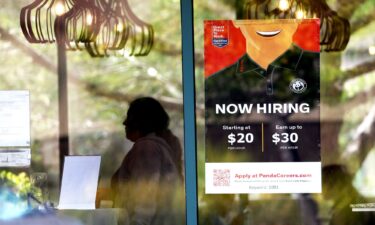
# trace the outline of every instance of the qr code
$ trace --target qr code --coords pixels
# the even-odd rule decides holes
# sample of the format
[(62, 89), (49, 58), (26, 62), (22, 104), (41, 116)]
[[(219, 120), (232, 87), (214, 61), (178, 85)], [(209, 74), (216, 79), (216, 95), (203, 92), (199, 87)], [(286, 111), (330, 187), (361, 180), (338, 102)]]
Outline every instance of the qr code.
[(230, 170), (228, 169), (214, 169), (213, 172), (213, 185), (216, 186), (230, 186)]

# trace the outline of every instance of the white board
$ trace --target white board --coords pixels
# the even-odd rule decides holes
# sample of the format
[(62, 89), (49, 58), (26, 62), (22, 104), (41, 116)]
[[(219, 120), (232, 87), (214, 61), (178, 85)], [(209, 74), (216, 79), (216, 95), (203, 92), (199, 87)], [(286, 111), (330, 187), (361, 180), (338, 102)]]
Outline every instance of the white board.
[(58, 209), (82, 209), (86, 210), (91, 209), (95, 209), (95, 201), (99, 175), (101, 156), (67, 156), (65, 157), (62, 181)]

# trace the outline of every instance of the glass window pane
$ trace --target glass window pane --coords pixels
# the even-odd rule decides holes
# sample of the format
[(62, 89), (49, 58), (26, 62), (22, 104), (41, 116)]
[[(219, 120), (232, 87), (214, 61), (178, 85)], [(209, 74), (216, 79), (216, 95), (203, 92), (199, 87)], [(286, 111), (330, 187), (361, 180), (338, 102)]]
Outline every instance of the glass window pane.
[[(313, 1), (206, 1), (196, 0), (194, 4), (195, 57), (196, 63), (197, 123), (197, 136), (198, 150), (197, 154), (198, 172), (199, 224), (339, 224), (372, 224), (375, 217), (373, 212), (353, 212), (357, 211), (374, 210), (374, 201), (374, 156), (374, 100), (374, 66), (375, 44), (373, 34), (375, 27), (371, 16), (374, 6), (373, 1), (365, 1), (361, 3), (351, 3), (344, 6), (340, 1), (317, 2)], [(205, 165), (207, 158), (205, 138), (207, 131), (205, 117), (205, 86), (205, 73), (204, 62), (208, 60), (204, 50), (204, 20), (230, 20), (254, 18), (261, 19), (278, 18), (294, 18), (298, 16), (313, 17), (319, 17), (313, 10), (328, 7), (338, 13), (341, 18), (336, 18), (333, 23), (337, 24), (328, 33), (337, 40), (346, 40), (346, 33), (350, 38), (347, 45), (343, 44), (344, 48), (336, 51), (328, 51), (326, 43), (321, 45), (320, 62), (320, 116), (322, 179), (322, 194), (209, 194), (205, 193), (205, 180), (208, 176), (205, 172)], [(326, 27), (321, 20), (321, 41), (323, 41)], [(349, 24), (340, 24), (342, 30), (338, 29), (341, 20), (350, 23), (350, 32), (345, 31)], [(247, 85), (242, 83), (235, 87), (240, 88)], [(231, 95), (235, 96), (236, 90), (232, 89)], [(226, 59), (220, 57), (218, 64)], [(251, 4), (258, 6), (250, 9)], [(221, 89), (217, 94), (226, 91)], [(334, 46), (332, 39), (330, 48)], [(297, 8), (292, 4), (299, 4)], [(302, 14), (297, 14), (300, 9)]]
[[(128, 200), (139, 207), (150, 207), (143, 220), (151, 220), (156, 214), (160, 221), (184, 224), (185, 218), (183, 143), (183, 113), (180, 1), (176, 0), (138, 1), (91, 1), (87, 7), (93, 7), (94, 3), (104, 11), (105, 3), (118, 2), (111, 7), (122, 7), (121, 10), (132, 10), (133, 14), (121, 14), (125, 22), (120, 25), (118, 17), (112, 16), (113, 10), (105, 15), (106, 25), (101, 24), (101, 29), (107, 28), (102, 36), (98, 34), (96, 50), (101, 51), (101, 43), (107, 40), (105, 34), (115, 35), (128, 28), (128, 37), (126, 50), (116, 52), (108, 49), (109, 57), (91, 57), (86, 50), (67, 50), (66, 55), (68, 78), (69, 140), (70, 148), (69, 155), (101, 155), (101, 163), (97, 197), (97, 207), (112, 207), (114, 202), (123, 202), (115, 207), (129, 207), (129, 220), (136, 220), (136, 207), (123, 203)], [(9, 171), (15, 174), (26, 172), (26, 177), (37, 172), (47, 173), (47, 199), (58, 205), (60, 186), (58, 90), (57, 80), (57, 43), (30, 44), (26, 39), (20, 27), (20, 10), (33, 1), (1, 1), (0, 14), (1, 23), (0, 28), (0, 90), (30, 90), (31, 128), (31, 149), (32, 165), (27, 168), (0, 168), (0, 173)], [(130, 55), (132, 44), (136, 43), (136, 50), (140, 48), (140, 43), (147, 41), (147, 31), (139, 26), (144, 22), (152, 25), (154, 34), (152, 49), (147, 56)], [(94, 11), (88, 10), (75, 26), (79, 27), (81, 23), (97, 24)], [(141, 109), (134, 109), (132, 115), (129, 111), (131, 101), (139, 100)], [(118, 197), (112, 197), (114, 183), (119, 184)], [(31, 23), (35, 23), (35, 10), (31, 15)], [(66, 1), (65, 10), (75, 1)], [(42, 16), (48, 17), (40, 4)], [(58, 9), (50, 11), (53, 18)], [(142, 97), (153, 97), (143, 101), (138, 99)], [(56, 1), (46, 0), (46, 6)], [(0, 189), (4, 181), (0, 177)], [(139, 138), (147, 138), (142, 143)], [(79, 48), (85, 48), (82, 43)], [(167, 113), (169, 120), (164, 117)], [(41, 32), (46, 32), (46, 27)]]

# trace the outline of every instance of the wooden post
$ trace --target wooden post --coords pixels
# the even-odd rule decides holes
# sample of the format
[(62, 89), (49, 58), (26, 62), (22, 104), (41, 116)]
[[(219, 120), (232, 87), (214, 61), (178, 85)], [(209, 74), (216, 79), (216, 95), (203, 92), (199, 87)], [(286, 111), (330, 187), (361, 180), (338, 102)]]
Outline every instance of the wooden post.
[(68, 86), (67, 77), (67, 61), (66, 56), (65, 41), (57, 41), (58, 66), (57, 72), (58, 74), (58, 106), (59, 128), (59, 161), (60, 171), (59, 176), (61, 181), (63, 169), (64, 157), (69, 154), (69, 133), (68, 122), (69, 124), (68, 115), (68, 97), (67, 84)]

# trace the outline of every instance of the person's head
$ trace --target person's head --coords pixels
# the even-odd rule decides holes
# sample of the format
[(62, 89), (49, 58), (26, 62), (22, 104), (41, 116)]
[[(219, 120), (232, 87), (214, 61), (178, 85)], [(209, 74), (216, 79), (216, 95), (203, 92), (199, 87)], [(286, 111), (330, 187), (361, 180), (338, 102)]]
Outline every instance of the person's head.
[(159, 102), (153, 98), (149, 97), (143, 97), (135, 100), (130, 103), (126, 118), (123, 123), (125, 127), (126, 133), (126, 137), (130, 140), (134, 142), (139, 138), (147, 135), (147, 134), (160, 132), (168, 128), (169, 122), (169, 117), (165, 110)]
[(354, 190), (352, 183), (353, 178), (347, 170), (345, 166), (336, 164), (332, 165), (328, 165), (322, 168), (322, 184), (323, 191), (322, 193), (325, 199), (330, 199), (335, 201), (343, 197), (343, 195), (353, 194)]

